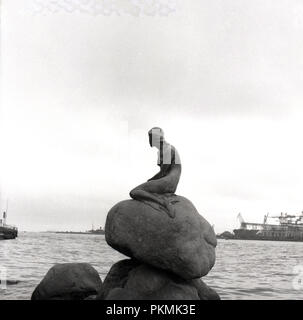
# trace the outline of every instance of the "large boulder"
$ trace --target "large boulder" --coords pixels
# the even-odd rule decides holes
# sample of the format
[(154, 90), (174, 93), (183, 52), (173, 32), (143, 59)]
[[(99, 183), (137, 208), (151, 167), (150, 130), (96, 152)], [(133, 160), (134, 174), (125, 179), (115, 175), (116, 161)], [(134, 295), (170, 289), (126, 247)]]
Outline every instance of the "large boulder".
[(125, 200), (115, 205), (108, 213), (105, 228), (105, 235), (107, 243), (112, 247), (122, 253), (128, 256), (155, 267), (172, 272), (185, 279), (190, 279), (199, 278), (207, 274), (211, 269), (215, 262), (215, 248), (217, 243), (216, 236), (211, 226), (197, 211), (193, 204), (187, 199), (183, 197), (174, 195), (172, 200), (175, 211), (175, 218), (173, 219), (168, 216), (165, 211), (158, 210), (153, 206), (148, 203), (135, 200)]
[(95, 295), (101, 290), (102, 282), (98, 273), (90, 264), (84, 263), (67, 263), (63, 264), (56, 264), (49, 270), (44, 278), (36, 288), (33, 293), (31, 299), (34, 300), (83, 300), (90, 296)]
[(219, 296), (210, 288), (199, 279), (191, 280), (185, 280), (171, 273), (149, 266), (145, 264), (140, 264), (138, 261), (126, 259), (114, 264), (105, 279), (101, 290), (96, 300), (102, 299), (107, 300), (210, 300), (219, 299)]

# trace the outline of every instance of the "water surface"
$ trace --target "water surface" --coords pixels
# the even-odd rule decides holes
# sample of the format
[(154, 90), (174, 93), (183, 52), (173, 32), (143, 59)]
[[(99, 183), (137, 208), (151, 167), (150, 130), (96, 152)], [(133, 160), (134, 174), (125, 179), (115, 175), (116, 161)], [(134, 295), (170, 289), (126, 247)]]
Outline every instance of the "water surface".
[[(295, 265), (303, 265), (303, 243), (261, 241), (219, 240), (216, 253), (217, 259), (215, 266), (207, 276), (203, 278), (205, 282), (216, 290), (220, 295), (222, 299), (303, 299), (303, 285), (301, 290), (296, 290), (292, 287), (295, 276), (293, 269)], [(98, 271), (103, 281), (112, 264), (126, 257), (110, 248), (102, 235), (80, 235), (45, 233), (20, 233), (18, 239), (0, 242), (0, 267), (5, 268), (7, 272), (7, 279), (11, 281), (19, 281), (19, 283), (7, 286), (7, 290), (0, 290), (0, 299), (29, 299), (34, 289), (49, 269), (56, 263), (79, 262), (86, 262), (92, 264)]]

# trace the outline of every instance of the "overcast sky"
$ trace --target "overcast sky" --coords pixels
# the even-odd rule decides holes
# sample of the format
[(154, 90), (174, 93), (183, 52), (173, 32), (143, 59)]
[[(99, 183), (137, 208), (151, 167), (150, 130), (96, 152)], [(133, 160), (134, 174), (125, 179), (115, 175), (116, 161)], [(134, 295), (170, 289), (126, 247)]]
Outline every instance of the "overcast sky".
[(298, 0), (197, 0), (177, 1), (176, 11), (167, 16), (95, 15), (84, 13), (69, 13), (59, 8), (56, 14), (47, 10), (34, 14), (23, 9), (32, 0), (2, 0), (1, 61), (2, 98), (1, 111), (1, 190), (2, 210), (8, 197), (9, 201), (8, 223), (17, 224), (21, 230), (83, 230), (104, 224), (107, 212), (117, 202), (128, 198), (129, 191), (138, 184), (144, 182), (158, 171), (156, 150), (148, 146), (147, 131), (154, 126), (160, 126), (165, 130), (167, 140), (179, 150), (183, 166), (183, 170), (177, 193), (190, 199), (202, 215), (220, 232), (238, 227), (236, 216), (240, 211), (246, 221), (261, 222), (268, 211), (273, 216), (282, 212), (297, 213), (303, 211), (303, 153), (302, 148), (303, 124), (303, 2)]

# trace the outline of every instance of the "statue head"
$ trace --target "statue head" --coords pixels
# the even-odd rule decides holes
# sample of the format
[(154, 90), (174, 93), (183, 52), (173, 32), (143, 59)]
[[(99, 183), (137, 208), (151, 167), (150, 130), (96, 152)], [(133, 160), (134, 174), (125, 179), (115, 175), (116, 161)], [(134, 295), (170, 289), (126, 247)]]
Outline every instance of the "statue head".
[(150, 129), (148, 133), (149, 137), (149, 142), (151, 147), (157, 147), (159, 150), (160, 146), (160, 143), (164, 141), (164, 132), (161, 128), (157, 127), (152, 127), (154, 128)]

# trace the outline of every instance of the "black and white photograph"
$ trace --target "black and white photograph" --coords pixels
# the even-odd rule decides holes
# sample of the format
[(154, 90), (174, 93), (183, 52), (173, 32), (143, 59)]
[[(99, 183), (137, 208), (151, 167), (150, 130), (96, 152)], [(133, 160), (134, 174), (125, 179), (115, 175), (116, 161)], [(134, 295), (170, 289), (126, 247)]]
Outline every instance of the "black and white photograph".
[[(197, 316), (198, 300), (201, 306), (213, 299), (218, 307), (225, 300), (303, 300), (303, 0), (0, 0), (0, 75), (1, 83), (0, 130), (0, 301), (21, 301), (73, 300), (85, 304), (108, 303), (103, 313), (115, 320), (124, 315), (131, 319), (162, 315)], [(151, 305), (149, 310), (133, 303), (139, 300)]]

